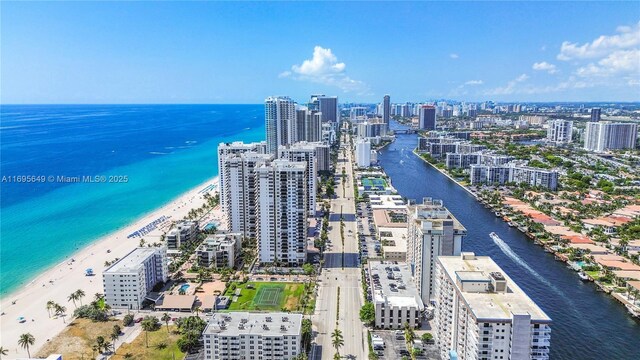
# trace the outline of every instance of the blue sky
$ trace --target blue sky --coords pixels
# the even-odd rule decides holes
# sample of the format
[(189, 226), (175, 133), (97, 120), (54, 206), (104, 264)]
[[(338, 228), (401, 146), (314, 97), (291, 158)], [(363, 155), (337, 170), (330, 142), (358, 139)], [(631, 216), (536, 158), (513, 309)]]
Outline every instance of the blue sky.
[(394, 102), (448, 98), (472, 101), (640, 101), (640, 5), (636, 2), (438, 2), (353, 2), (343, 3), (311, 2), (227, 3), (211, 2), (167, 3), (153, 2), (3, 2), (1, 14), (1, 103), (260, 103), (268, 95), (289, 95), (302, 102), (313, 92), (339, 96), (341, 101), (377, 102), (388, 92)]

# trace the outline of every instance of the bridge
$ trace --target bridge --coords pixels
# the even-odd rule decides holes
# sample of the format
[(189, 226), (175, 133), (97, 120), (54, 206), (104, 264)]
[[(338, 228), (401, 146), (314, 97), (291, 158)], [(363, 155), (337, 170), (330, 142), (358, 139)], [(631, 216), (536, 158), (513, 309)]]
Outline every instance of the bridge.
[(396, 134), (414, 134), (418, 132), (417, 130), (413, 129), (406, 129), (402, 130), (393, 130), (393, 133)]

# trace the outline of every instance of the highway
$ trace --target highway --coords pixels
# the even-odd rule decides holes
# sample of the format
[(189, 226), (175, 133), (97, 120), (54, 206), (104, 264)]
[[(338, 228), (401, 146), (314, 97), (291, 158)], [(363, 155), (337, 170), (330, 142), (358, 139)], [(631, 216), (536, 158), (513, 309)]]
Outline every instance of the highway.
[[(368, 359), (368, 347), (366, 339), (366, 329), (359, 318), (359, 311), (364, 302), (361, 283), (361, 270), (358, 258), (358, 247), (356, 235), (356, 214), (354, 202), (353, 176), (351, 143), (349, 134), (343, 134), (342, 143), (346, 150), (340, 149), (336, 169), (336, 196), (331, 202), (331, 210), (328, 235), (329, 241), (324, 257), (324, 263), (320, 279), (315, 313), (312, 320), (316, 334), (315, 341), (316, 345), (311, 354), (311, 360), (332, 359), (336, 351), (332, 344), (331, 333), (337, 328), (341, 330), (344, 338), (344, 346), (340, 348), (339, 353), (343, 358), (354, 359)], [(344, 219), (345, 226), (344, 230), (345, 240), (343, 246), (340, 234), (340, 219)], [(340, 288), (339, 317), (336, 321), (336, 315), (338, 311), (338, 288)], [(343, 190), (342, 168), (346, 171)]]

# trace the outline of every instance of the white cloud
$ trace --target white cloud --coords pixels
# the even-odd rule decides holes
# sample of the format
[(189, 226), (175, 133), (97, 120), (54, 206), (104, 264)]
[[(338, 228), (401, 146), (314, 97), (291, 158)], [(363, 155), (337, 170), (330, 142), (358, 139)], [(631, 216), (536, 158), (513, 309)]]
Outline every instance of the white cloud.
[(465, 81), (464, 85), (482, 85), (484, 82), (481, 80), (470, 80), (466, 82)]
[(590, 63), (577, 69), (576, 74), (582, 77), (598, 76), (599, 77), (607, 77), (617, 75), (640, 76), (640, 49), (633, 49), (631, 50), (622, 50), (611, 53), (611, 54), (595, 63)]
[(538, 71), (546, 71), (550, 74), (554, 74), (558, 71), (556, 67), (556, 65), (542, 61), (544, 62), (537, 62), (533, 64), (532, 69)]
[(331, 49), (319, 46), (315, 46), (312, 58), (303, 61), (301, 65), (293, 65), (290, 71), (284, 71), (277, 76), (283, 78), (290, 77), (295, 80), (306, 81), (337, 87), (341, 89), (345, 92), (356, 92), (361, 95), (368, 93), (368, 86), (362, 81), (352, 79), (345, 74), (346, 64), (338, 61), (337, 57), (333, 54)]
[(452, 53), (449, 55), (451, 59), (458, 59), (459, 57), (459, 55), (455, 53)]
[(589, 43), (580, 44), (567, 41), (562, 43), (560, 52), (557, 56), (558, 59), (565, 61), (577, 59), (586, 59), (602, 57), (606, 56), (618, 50), (628, 49), (636, 47), (640, 44), (640, 22), (632, 26), (619, 26), (616, 30), (619, 34), (611, 35), (602, 35), (595, 39)]
[(519, 84), (529, 79), (528, 75), (523, 73), (516, 78), (508, 82), (506, 86), (494, 88), (486, 91), (485, 94), (488, 95), (509, 95), (518, 92)]

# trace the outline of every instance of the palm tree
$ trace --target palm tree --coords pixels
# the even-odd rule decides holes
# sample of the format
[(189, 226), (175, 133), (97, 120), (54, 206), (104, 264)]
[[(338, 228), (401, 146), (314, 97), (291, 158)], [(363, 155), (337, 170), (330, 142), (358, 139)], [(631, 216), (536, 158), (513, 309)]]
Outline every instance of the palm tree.
[(6, 355), (8, 354), (9, 350), (5, 348), (0, 346), (0, 360), (2, 357), (2, 355)]
[(68, 296), (68, 301), (72, 301), (74, 305), (75, 308), (77, 308), (75, 301), (79, 299), (76, 293), (74, 292)]
[(160, 319), (166, 323), (167, 331), (168, 334), (169, 332), (169, 322), (171, 319), (170, 315), (169, 314), (165, 312)]
[(18, 342), (19, 345), (23, 348), (27, 350), (28, 356), (30, 359), (30, 352), (29, 347), (31, 346), (35, 343), (35, 339), (33, 335), (29, 333), (25, 333), (25, 334), (20, 335)]
[(47, 312), (48, 310), (49, 317), (51, 317), (51, 314), (50, 312), (53, 308), (54, 310), (55, 302), (51, 300), (50, 300), (46, 303)]
[(340, 330), (336, 328), (332, 333), (331, 336), (332, 340), (332, 344), (335, 348), (337, 353), (339, 353), (339, 348), (343, 346), (344, 345), (344, 341), (343, 336), (341, 330)]
[(194, 308), (194, 312), (196, 313), (196, 316), (198, 316), (200, 311), (201, 311), (201, 308), (198, 306), (197, 306)]
[(155, 326), (155, 324), (151, 319), (147, 318), (148, 319), (144, 319), (141, 323), (142, 330), (146, 331), (145, 332), (146, 347), (148, 348), (148, 332), (154, 330)]
[(102, 299), (104, 295), (101, 293), (95, 293), (94, 296), (95, 301), (98, 301)]
[[(54, 305), (55, 313), (57, 316), (64, 315), (67, 309), (66, 308), (66, 307), (56, 304)], [(64, 316), (62, 316), (63, 322), (66, 323)]]
[(76, 290), (75, 295), (80, 302), (82, 306), (82, 302), (81, 299), (86, 295), (84, 291), (81, 289), (77, 289), (79, 290)]
[(110, 338), (113, 342), (113, 347), (114, 353), (115, 355), (116, 347), (116, 341), (119, 337), (119, 334), (114, 331), (110, 336)]

